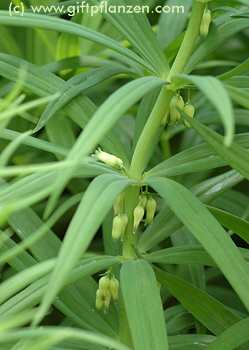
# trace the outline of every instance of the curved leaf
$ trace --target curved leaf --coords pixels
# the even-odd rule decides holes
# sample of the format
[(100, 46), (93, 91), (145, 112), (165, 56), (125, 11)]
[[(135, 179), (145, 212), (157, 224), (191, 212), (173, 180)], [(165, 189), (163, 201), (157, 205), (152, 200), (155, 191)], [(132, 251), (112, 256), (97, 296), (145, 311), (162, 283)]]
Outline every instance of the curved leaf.
[(172, 180), (160, 178), (151, 178), (146, 182), (151, 186), (163, 197), (166, 202), (176, 215), (201, 244), (213, 259), (239, 296), (246, 307), (249, 311), (249, 296), (247, 291), (249, 287), (249, 271), (246, 263), (235, 244), (216, 220), (205, 207), (190, 191), (180, 184)]
[(163, 310), (161, 302), (159, 290), (153, 270), (147, 262), (140, 260), (135, 261), (129, 261), (124, 263), (121, 269), (120, 277), (121, 279), (121, 289), (131, 333), (134, 346), (134, 350), (149, 350), (153, 349), (158, 350), (168, 350), (168, 345)]

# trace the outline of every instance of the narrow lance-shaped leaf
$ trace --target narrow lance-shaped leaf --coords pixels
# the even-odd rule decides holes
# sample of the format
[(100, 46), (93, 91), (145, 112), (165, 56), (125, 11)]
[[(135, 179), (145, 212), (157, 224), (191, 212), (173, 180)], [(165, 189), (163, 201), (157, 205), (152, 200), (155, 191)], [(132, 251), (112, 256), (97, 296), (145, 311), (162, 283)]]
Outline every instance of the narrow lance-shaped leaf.
[(88, 73), (84, 73), (79, 76), (74, 77), (69, 79), (63, 87), (63, 89), (59, 91), (59, 98), (48, 105), (41, 116), (37, 125), (34, 131), (35, 132), (39, 131), (49, 120), (51, 118), (71, 100), (84, 91), (113, 76), (121, 73), (125, 73), (128, 71), (124, 67), (118, 66), (105, 66), (92, 71)]
[(175, 296), (185, 309), (187, 310), (209, 330), (216, 335), (222, 333), (227, 328), (239, 321), (241, 317), (219, 301), (212, 297), (205, 291), (196, 287), (185, 280), (179, 277), (164, 271), (156, 269), (156, 275), (161, 284), (167, 288), (173, 296)]
[[(145, 77), (132, 81), (124, 86), (112, 95), (102, 104), (79, 137), (77, 141), (68, 156), (68, 159), (72, 160), (76, 163), (85, 156), (92, 152), (97, 145), (104, 136), (115, 124), (120, 117), (135, 103), (143, 96), (157, 87), (162, 86), (165, 82), (159, 78), (153, 77)], [(48, 204), (46, 214), (50, 213), (54, 206), (56, 201), (65, 185), (72, 175), (75, 167), (73, 165), (72, 167), (59, 176), (56, 180), (53, 194)]]
[[(158, 73), (160, 76), (169, 72), (169, 66), (157, 40), (157, 39), (144, 12), (137, 13), (134, 11), (131, 13), (123, 13), (120, 11), (114, 12), (103, 12), (103, 16), (112, 23), (114, 27), (124, 35), (130, 42), (138, 52), (143, 59), (149, 64), (153, 67), (155, 73)], [(127, 8), (131, 6), (135, 9), (136, 6), (142, 6), (140, 1), (136, 0), (110, 0), (107, 4), (118, 7), (118, 6), (122, 6)], [(90, 3), (99, 4), (101, 3), (101, 0), (91, 0)]]
[(221, 24), (219, 23), (217, 30), (206, 38), (195, 51), (192, 56), (188, 62), (186, 67), (185, 72), (189, 73), (195, 68), (198, 63), (204, 60), (212, 53), (231, 37), (240, 31), (248, 28), (248, 20), (245, 18), (237, 18), (231, 19), (230, 16), (224, 17), (224, 21)]
[[(30, 27), (33, 28), (41, 28), (50, 30), (54, 30), (75, 35), (92, 41), (112, 49), (129, 58), (143, 66), (146, 66), (146, 64), (140, 57), (130, 50), (124, 47), (114, 40), (102, 34), (81, 25), (72, 22), (57, 18), (48, 16), (30, 13), (24, 13), (23, 16), (15, 15), (10, 16), (8, 11), (0, 11), (0, 22), (2, 25)], [(147, 69), (152, 70), (148, 66)]]
[[(50, 259), (43, 262), (35, 264), (31, 267), (27, 268), (15, 275), (4, 281), (0, 287), (0, 304), (4, 309), (4, 302), (14, 295), (17, 296), (19, 291), (23, 290), (27, 286), (39, 282), (43, 281), (40, 286), (40, 289), (43, 293), (49, 280), (49, 274), (51, 270), (52, 270), (56, 263), (56, 259)], [(110, 266), (117, 264), (119, 261), (117, 257), (105, 256), (93, 256), (93, 257), (82, 259), (78, 265), (72, 270), (72, 272), (65, 281), (65, 285), (68, 285), (78, 280), (78, 279), (95, 273)], [(44, 276), (44, 278), (40, 277)], [(20, 295), (22, 294), (20, 291)]]
[[(153, 168), (146, 172), (145, 176), (165, 176), (170, 177), (185, 174), (209, 170), (224, 166), (228, 164), (224, 158), (222, 159), (217, 153), (209, 144), (203, 143), (189, 148), (182, 151), (174, 155), (170, 158), (165, 160), (157, 165)], [(239, 145), (245, 148), (249, 149), (249, 133), (243, 133), (245, 134), (235, 135), (235, 142)]]
[[(58, 90), (62, 90), (67, 83), (56, 75), (51, 73), (41, 66), (41, 68), (26, 61), (10, 55), (0, 54), (0, 74), (9, 80), (15, 81), (17, 80), (20, 67), (24, 65), (27, 69), (23, 85), (29, 90), (40, 96), (45, 96), (57, 93)], [(90, 99), (85, 96), (79, 96), (69, 102), (64, 111), (74, 122), (82, 128), (84, 128), (96, 110), (97, 109), (95, 105)], [(106, 136), (100, 141), (101, 145), (109, 152), (114, 148), (117, 152), (118, 155), (122, 155), (126, 159), (127, 155), (120, 141), (111, 129)]]
[(130, 348), (112, 338), (104, 336), (103, 334), (99, 334), (92, 332), (72, 328), (60, 327), (40, 327), (42, 328), (30, 329), (24, 329), (2, 332), (1, 334), (0, 343), (12, 342), (23, 339), (36, 339), (36, 343), (39, 338), (43, 340), (46, 338), (56, 337), (57, 343), (61, 342), (63, 340), (73, 340), (80, 341), (80, 344), (94, 344), (95, 346), (100, 345), (104, 347), (109, 348), (116, 350), (131, 350)]
[(222, 225), (238, 235), (239, 236), (249, 244), (249, 221), (248, 221), (229, 212), (211, 206), (207, 206), (207, 207), (216, 218)]
[[(168, 248), (156, 251), (149, 254), (145, 255), (145, 259), (151, 263), (170, 264), (196, 264), (208, 266), (216, 266), (215, 262), (209, 255), (200, 245), (181, 245)], [(249, 258), (249, 253), (247, 249), (243, 248), (238, 248), (242, 255), (248, 262)]]
[(207, 347), (207, 350), (229, 350), (238, 349), (238, 348), (249, 340), (249, 335), (248, 331), (249, 325), (249, 318), (245, 318), (224, 331), (222, 334)]
[[(110, 265), (105, 259), (93, 257), (95, 258), (86, 258), (75, 267), (69, 277), (65, 282), (67, 286), (54, 301), (54, 306), (64, 315), (74, 322), (78, 326), (82, 328), (95, 331), (112, 336), (116, 336), (116, 332), (108, 321), (110, 321), (110, 316), (107, 321), (107, 315), (102, 315), (93, 309), (93, 302), (92, 298), (96, 291), (95, 284), (89, 275), (98, 273), (98, 271), (107, 269)], [(4, 304), (0, 306), (0, 311), (1, 315), (13, 314), (26, 309), (28, 305), (31, 307), (37, 305), (40, 301), (48, 283), (49, 275), (34, 282), (19, 293), (16, 294)], [(37, 263), (28, 252), (22, 252), (19, 256), (11, 259), (9, 263), (13, 271), (20, 272)], [(30, 227), (32, 233), (32, 227), (37, 227), (37, 221), (32, 210), (27, 209), (20, 219), (31, 218)], [(16, 243), (10, 239), (5, 244), (5, 249), (10, 249), (16, 247)], [(40, 254), (35, 254), (39, 261), (46, 259), (46, 253), (41, 249)], [(41, 246), (45, 248), (51, 244), (51, 239), (47, 239), (42, 241)], [(55, 238), (55, 234), (50, 230), (49, 238)], [(19, 225), (15, 224), (24, 232), (19, 220)], [(29, 249), (37, 253), (37, 249), (33, 249), (34, 245)], [(25, 229), (25, 233), (29, 235), (28, 229)], [(105, 260), (107, 264), (103, 261)]]
[(223, 137), (221, 136), (211, 129), (203, 125), (198, 121), (193, 119), (187, 118), (187, 119), (190, 124), (198, 133), (215, 151), (219, 156), (225, 160), (228, 164), (239, 172), (243, 176), (249, 180), (249, 154), (248, 150), (243, 148), (237, 143), (233, 142), (229, 148), (225, 146), (223, 141)]
[(153, 271), (150, 265), (146, 262), (141, 260), (129, 261), (124, 263), (121, 269), (121, 288), (129, 325), (134, 346), (134, 350), (168, 350), (168, 344), (165, 323), (159, 288)]
[(146, 182), (162, 196), (171, 209), (201, 244), (213, 259), (237, 293), (248, 310), (249, 310), (249, 297), (248, 293), (249, 283), (249, 273), (248, 266), (237, 248), (231, 239), (227, 234), (222, 227), (199, 200), (186, 188), (182, 185), (170, 179), (156, 178), (151, 178)]
[(82, 254), (84, 254), (96, 232), (106, 215), (111, 208), (116, 196), (127, 186), (132, 182), (127, 179), (116, 175), (102, 175), (95, 179), (88, 188), (70, 224), (65, 237), (57, 259), (57, 262), (53, 271), (40, 308), (35, 319), (35, 324), (39, 323), (44, 316), (54, 299), (61, 289), (65, 280), (68, 276)]

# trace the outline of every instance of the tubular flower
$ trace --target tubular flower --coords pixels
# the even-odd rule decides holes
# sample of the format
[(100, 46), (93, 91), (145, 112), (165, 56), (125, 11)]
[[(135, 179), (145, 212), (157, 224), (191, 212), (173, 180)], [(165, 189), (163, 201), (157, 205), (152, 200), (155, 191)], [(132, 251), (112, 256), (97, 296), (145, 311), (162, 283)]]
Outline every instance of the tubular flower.
[(134, 218), (133, 232), (135, 233), (137, 230), (144, 216), (145, 211), (143, 207), (140, 205), (138, 205), (134, 210), (133, 214)]
[(113, 220), (112, 233), (112, 238), (116, 240), (120, 239), (124, 234), (128, 223), (128, 218), (126, 214), (122, 214), (115, 216)]
[(208, 35), (210, 27), (212, 20), (212, 14), (210, 10), (208, 9), (206, 9), (203, 15), (203, 17), (201, 23), (200, 30), (200, 34), (205, 37)]
[(146, 207), (147, 199), (148, 198), (144, 195), (140, 195), (139, 200), (139, 205), (144, 208)]
[(98, 289), (96, 293), (96, 301), (95, 305), (97, 310), (101, 310), (104, 306), (105, 302), (105, 297), (101, 291), (101, 290)]
[(156, 200), (151, 197), (150, 197), (147, 202), (146, 207), (146, 221), (147, 225), (148, 225), (152, 223), (156, 212), (157, 204)]
[(119, 282), (114, 276), (112, 279), (111, 277), (110, 284), (110, 292), (111, 296), (114, 301), (118, 300), (119, 290)]
[(123, 162), (121, 159), (113, 155), (103, 151), (100, 149), (99, 149), (95, 151), (94, 157), (98, 160), (114, 168), (121, 169), (124, 167)]
[(99, 283), (99, 288), (103, 293), (104, 294), (109, 290), (110, 284), (110, 278), (109, 280), (108, 276), (104, 276), (100, 278)]
[[(189, 117), (193, 119), (195, 114), (195, 107), (191, 104), (187, 104), (184, 106), (184, 110), (183, 110), (185, 114)], [(190, 127), (190, 124), (186, 121), (184, 121), (184, 124), (188, 127)]]
[(181, 118), (181, 115), (179, 110), (183, 110), (184, 108), (184, 102), (183, 98), (179, 95), (177, 95), (173, 97), (170, 104), (170, 122), (174, 124), (178, 122)]
[(99, 281), (99, 288), (96, 293), (96, 309), (100, 310), (104, 309), (106, 311), (109, 307), (112, 299), (114, 301), (118, 300), (119, 290), (119, 281), (113, 276), (110, 278), (109, 274), (105, 276), (101, 277)]
[(124, 193), (120, 193), (117, 198), (115, 202), (113, 207), (115, 216), (121, 214), (123, 212), (124, 202)]

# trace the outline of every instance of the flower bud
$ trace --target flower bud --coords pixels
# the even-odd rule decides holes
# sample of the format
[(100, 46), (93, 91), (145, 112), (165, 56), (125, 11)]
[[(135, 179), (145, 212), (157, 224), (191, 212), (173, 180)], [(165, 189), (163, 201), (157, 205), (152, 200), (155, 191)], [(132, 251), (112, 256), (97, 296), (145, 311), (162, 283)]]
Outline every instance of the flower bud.
[(183, 110), (185, 104), (183, 99), (181, 95), (177, 95), (176, 97), (175, 95), (174, 104), (175, 102), (175, 107), (181, 110)]
[(205, 37), (208, 35), (210, 26), (212, 21), (212, 14), (210, 10), (208, 9), (206, 9), (203, 15), (200, 27), (200, 34)]
[(105, 310), (109, 309), (110, 304), (111, 300), (111, 295), (109, 291), (108, 290), (108, 294), (105, 295), (104, 302), (104, 306)]
[(126, 214), (121, 214), (113, 218), (112, 235), (113, 239), (118, 240), (125, 232), (128, 222), (128, 218)]
[(181, 117), (180, 112), (174, 107), (175, 108), (170, 108), (170, 122), (173, 124), (177, 123), (177, 121), (179, 121)]
[[(195, 107), (194, 106), (190, 104), (186, 104), (184, 108), (184, 112), (188, 117), (193, 118), (194, 118), (195, 111)], [(184, 124), (188, 127), (190, 127), (190, 123), (189, 125), (188, 121), (184, 121)]]
[(188, 117), (193, 118), (195, 113), (195, 108), (194, 106), (190, 104), (186, 104), (184, 107), (184, 112)]
[(109, 290), (110, 284), (110, 280), (108, 276), (104, 276), (100, 278), (99, 281), (99, 289), (104, 295), (106, 291)]
[(181, 119), (181, 115), (179, 111), (179, 110), (183, 110), (184, 106), (184, 102), (183, 98), (179, 95), (175, 95), (172, 99), (170, 105), (170, 119), (171, 123), (175, 123)]
[(110, 290), (111, 296), (114, 301), (118, 300), (119, 290), (119, 282), (114, 276), (110, 281)]
[(148, 225), (152, 223), (156, 212), (157, 204), (156, 200), (151, 197), (150, 197), (147, 202), (146, 209), (146, 222)]
[(120, 193), (116, 199), (113, 207), (115, 216), (121, 213), (122, 213), (124, 204), (124, 192), (122, 193)]
[(115, 168), (122, 169), (123, 167), (123, 161), (119, 158), (115, 156), (105, 152), (100, 149), (97, 149), (95, 153), (95, 158), (100, 161), (110, 166)]
[(143, 207), (144, 208), (145, 208), (147, 201), (147, 197), (144, 195), (140, 195), (139, 198), (139, 206)]
[(105, 299), (103, 293), (102, 294), (101, 290), (98, 289), (96, 293), (96, 301), (95, 305), (97, 310), (101, 310), (104, 306), (104, 301)]
[(139, 205), (134, 209), (133, 216), (134, 214), (134, 233), (136, 232), (138, 227), (139, 227), (139, 225), (143, 218), (144, 214), (144, 212), (145, 212), (143, 207)]

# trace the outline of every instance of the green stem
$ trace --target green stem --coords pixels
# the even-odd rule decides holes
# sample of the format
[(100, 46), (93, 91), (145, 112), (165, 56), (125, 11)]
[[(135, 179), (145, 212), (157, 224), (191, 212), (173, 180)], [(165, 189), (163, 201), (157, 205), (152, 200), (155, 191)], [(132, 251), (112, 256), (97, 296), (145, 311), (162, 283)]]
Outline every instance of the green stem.
[(165, 85), (161, 90), (161, 91), (155, 105), (149, 118), (141, 134), (136, 147), (133, 155), (129, 172), (129, 177), (140, 179), (143, 172), (148, 163), (155, 145), (159, 137), (158, 133), (159, 133), (163, 118), (168, 115), (169, 109), (170, 101), (173, 95), (173, 92), (169, 90), (168, 91)]
[(206, 4), (196, 1), (194, 2), (192, 11), (190, 21), (181, 46), (178, 52), (177, 56), (171, 69), (168, 77), (168, 81), (170, 81), (172, 77), (178, 74), (183, 72), (186, 65), (189, 59), (192, 54), (195, 47), (197, 38), (199, 37), (200, 27), (202, 19)]
[[(161, 134), (158, 135), (163, 117), (167, 116), (169, 112), (169, 107), (171, 99), (174, 93), (165, 87), (162, 88), (156, 103), (148, 120), (139, 139), (133, 155), (129, 173), (130, 177), (140, 179), (144, 170), (148, 163), (155, 145)], [(200, 26), (203, 15), (206, 5), (195, 0), (192, 11), (190, 21), (181, 46), (167, 79), (169, 82), (173, 76), (183, 71), (186, 64), (194, 49), (199, 34)]]
[[(171, 98), (172, 98), (175, 92), (164, 86), (161, 90), (154, 107), (142, 132), (137, 143), (132, 159), (129, 171), (129, 177), (140, 180), (145, 169), (153, 153), (154, 148), (161, 136), (162, 120), (168, 117)], [(185, 66), (194, 49), (197, 38), (199, 35), (199, 30), (203, 14), (206, 5), (195, 1), (193, 7), (191, 17), (188, 27), (180, 49), (174, 63), (168, 76), (166, 81), (170, 81), (173, 76), (182, 72), (183, 72)], [(128, 259), (132, 259), (136, 258), (135, 243), (136, 245), (136, 236), (133, 232), (133, 211), (138, 201), (139, 194), (140, 190), (139, 186), (132, 186), (126, 190), (125, 201), (125, 211), (128, 216), (128, 225), (123, 243), (123, 256)], [(129, 328), (124, 309), (120, 313), (120, 339), (126, 344), (132, 347), (132, 345)], [(121, 309), (123, 306), (122, 301), (121, 303)]]
[[(166, 84), (161, 90), (154, 107), (140, 136), (133, 155), (129, 171), (129, 177), (140, 180), (144, 171), (153, 153), (154, 148), (160, 138), (162, 126), (162, 120), (168, 117), (171, 98), (173, 97), (174, 91), (170, 90)], [(166, 80), (170, 81), (173, 76), (182, 72), (186, 64), (194, 49), (199, 32), (201, 22), (206, 5), (202, 3), (195, 1), (193, 7), (189, 24), (182, 43), (176, 58), (168, 76)], [(129, 220), (128, 228), (123, 243), (123, 255), (128, 258), (136, 256), (134, 249), (135, 243), (135, 236), (133, 233), (133, 210), (137, 202), (140, 189), (132, 187), (126, 191), (126, 213), (128, 214)]]
[(137, 203), (139, 195), (140, 189), (138, 186), (134, 187), (135, 186), (131, 187), (126, 190), (125, 199), (125, 212), (127, 213), (128, 217), (128, 225), (126, 230), (126, 234), (124, 235), (123, 246), (123, 256), (128, 259), (136, 257), (136, 253), (134, 249), (135, 246), (136, 236), (133, 232), (133, 211)]
[(169, 158), (170, 158), (171, 153), (170, 146), (170, 142), (169, 140), (164, 133), (163, 133), (160, 140), (160, 144), (164, 158), (165, 160)]

